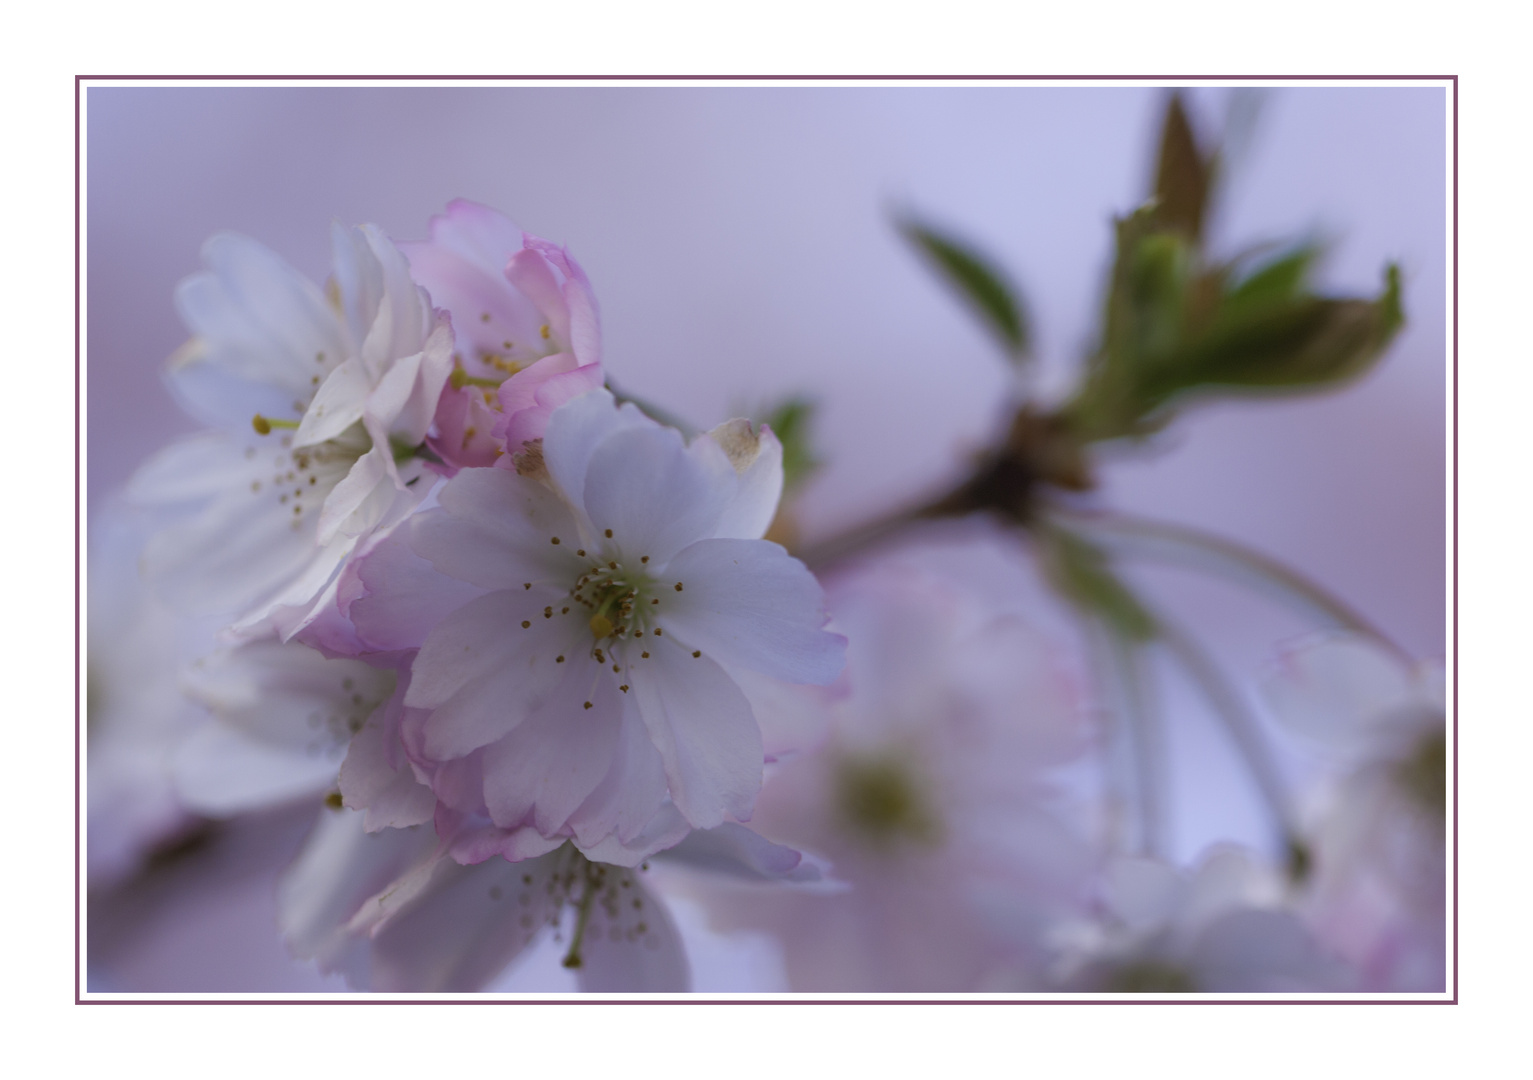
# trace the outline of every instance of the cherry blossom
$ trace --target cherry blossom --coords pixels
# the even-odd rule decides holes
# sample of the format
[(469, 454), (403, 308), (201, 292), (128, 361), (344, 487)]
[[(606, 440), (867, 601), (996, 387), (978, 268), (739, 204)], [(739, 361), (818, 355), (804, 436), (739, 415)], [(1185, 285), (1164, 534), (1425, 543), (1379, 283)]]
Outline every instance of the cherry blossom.
[(426, 493), (424, 462), (415, 453), (425, 440), (450, 368), (451, 330), (410, 276), (406, 260), (376, 226), (349, 227), (332, 227), (334, 277), (324, 293), (256, 241), (232, 234), (215, 235), (202, 249), (208, 269), (180, 283), (176, 305), (193, 336), (171, 361), (168, 380), (185, 407), (215, 429), (170, 446), (141, 467), (129, 487), (130, 499), (161, 514), (164, 525), (145, 550), (144, 568), (167, 598), (185, 607), (231, 614), (239, 632), (256, 638), (274, 630), (289, 638), (328, 610), (339, 570), (348, 556), (376, 530), (401, 520)]
[(219, 817), (260, 810), (305, 797), (317, 800), (336, 791), (338, 773), (353, 738), (371, 716), (394, 697), (395, 673), (351, 659), (327, 657), (303, 645), (268, 639), (220, 650), (187, 666), (182, 678), (184, 691), (208, 710), (207, 717), (184, 737), (169, 760), (180, 800), (204, 816)]
[[(676, 993), (688, 990), (691, 975), (680, 935), (644, 864), (628, 868), (589, 860), (568, 842), (541, 856), (512, 863), (497, 856), (466, 866), (447, 856), (447, 847), (425, 826), (368, 831), (358, 813), (331, 809), (322, 813), (298, 858), (282, 878), (278, 895), (279, 920), (290, 946), (299, 957), (314, 960), (322, 972), (341, 972), (354, 987), (383, 992), (474, 992), (482, 989), (542, 935), (552, 935), (565, 946), (564, 966), (575, 971), (582, 991), (610, 993)], [(696, 832), (663, 856), (715, 875), (779, 882), (812, 881), (819, 875), (797, 852), (771, 844), (739, 825), (728, 823), (713, 830)]]
[(451, 316), (454, 335), (454, 370), (450, 386), (442, 395), (436, 418), (438, 431), (429, 443), (450, 476), (460, 467), (492, 466), (507, 448), (518, 452), (526, 442), (541, 438), (552, 410), (570, 398), (602, 385), (600, 325), (596, 302), (584, 270), (562, 248), (521, 231), (499, 212), (460, 198), (431, 220), (429, 241), (401, 244), (414, 277)]
[(362, 640), (381, 652), (416, 649), (399, 731), (411, 763), (427, 775), (438, 800), (436, 823), (461, 861), (477, 862), (497, 853), (514, 860), (544, 855), (568, 841), (591, 859), (629, 866), (678, 841), (690, 830), (748, 818), (761, 782), (765, 750), (759, 724), (732, 671), (752, 672), (785, 682), (828, 684), (842, 668), (844, 640), (821, 629), (827, 617), (820, 588), (808, 571), (777, 545), (758, 539), (771, 519), (781, 485), (781, 449), (769, 431), (734, 421), (687, 445), (678, 434), (598, 389), (555, 410), (544, 438), (514, 457), (520, 469), (464, 469), (440, 491), (440, 506), (410, 520), (359, 567), (364, 594), (348, 608)]
[(200, 723), (200, 710), (182, 694), (178, 675), (185, 662), (210, 646), (215, 628), (206, 620), (179, 619), (145, 585), (135, 569), (144, 541), (142, 524), (115, 504), (98, 515), (92, 523), (88, 576), (89, 618), (86, 630), (86, 707), (88, 719), (86, 805), (86, 869), (92, 888), (115, 885), (139, 869), (157, 847), (172, 842), (196, 822), (176, 792), (167, 765), (178, 743)]

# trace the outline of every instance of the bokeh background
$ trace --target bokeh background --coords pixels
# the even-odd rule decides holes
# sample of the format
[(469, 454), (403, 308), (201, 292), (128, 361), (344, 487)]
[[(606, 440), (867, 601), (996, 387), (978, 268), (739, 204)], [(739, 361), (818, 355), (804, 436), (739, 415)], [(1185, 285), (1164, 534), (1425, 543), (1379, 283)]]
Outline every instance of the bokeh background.
[[(185, 336), (170, 299), (177, 281), (198, 268), (202, 240), (225, 228), (257, 237), (318, 281), (328, 272), (328, 221), (376, 222), (397, 239), (423, 238), (429, 217), (459, 195), (498, 207), (531, 232), (566, 244), (590, 275), (602, 308), (607, 369), (621, 385), (705, 426), (794, 392), (820, 402), (817, 444), (826, 462), (798, 506), (806, 537), (826, 536), (952, 479), (1001, 421), (1012, 377), (980, 327), (918, 261), (890, 225), (909, 210), (974, 242), (1012, 272), (1032, 315), (1042, 394), (1059, 393), (1092, 340), (1111, 243), (1110, 221), (1146, 196), (1165, 88), (1013, 86), (979, 87), (92, 87), (85, 92), (87, 512), (95, 516), (148, 453), (194, 427), (160, 384), (160, 368)], [(1385, 262), (1402, 264), (1407, 325), (1382, 364), (1359, 383), (1322, 397), (1200, 406), (1156, 442), (1103, 467), (1102, 503), (1212, 530), (1255, 546), (1321, 581), (1422, 658), (1443, 657), (1447, 610), (1447, 93), (1439, 87), (1286, 86), (1264, 89), (1249, 138), (1235, 148), (1210, 232), (1216, 253), (1303, 234), (1331, 242), (1322, 280), (1338, 292), (1376, 294)], [(271, 882), (310, 820), (302, 813), (221, 854), (91, 913), (93, 989), (263, 990), (341, 988), (286, 958), (272, 928)], [(1173, 824), (1177, 853), (1189, 858), (1214, 836), (1255, 836), (1260, 824), (1236, 765), (1206, 726), (1173, 724), (1181, 784)], [(1254, 679), (1275, 643), (1304, 627), (1226, 587), (1167, 570), (1141, 578), (1211, 639), (1233, 672)], [(770, 942), (711, 934), (683, 907), (698, 989), (779, 989)], [(1190, 112), (1206, 139), (1217, 133), (1234, 101), (1231, 89), (1202, 86), (1186, 92)], [(530, 957), (505, 987), (563, 989), (555, 955)]]

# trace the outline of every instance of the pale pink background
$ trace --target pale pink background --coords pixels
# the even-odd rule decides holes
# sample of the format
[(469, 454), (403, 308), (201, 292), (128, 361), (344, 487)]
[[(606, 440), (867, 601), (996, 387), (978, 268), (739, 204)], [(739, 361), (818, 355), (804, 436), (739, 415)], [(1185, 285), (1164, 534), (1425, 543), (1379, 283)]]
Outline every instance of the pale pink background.
[[(890, 229), (891, 213), (910, 208), (979, 242), (1013, 272), (1029, 299), (1046, 387), (1058, 388), (1089, 343), (1110, 245), (1110, 221), (1145, 195), (1161, 89), (1001, 88), (93, 88), (87, 91), (87, 453), (89, 506), (98, 507), (146, 454), (192, 427), (157, 381), (162, 362), (184, 339), (170, 296), (209, 233), (232, 228), (260, 239), (318, 280), (327, 272), (329, 219), (376, 222), (400, 240), (423, 237), (428, 217), (457, 195), (492, 204), (535, 233), (566, 244), (588, 271), (602, 306), (608, 368), (622, 385), (706, 426), (770, 397), (807, 390), (823, 402), (818, 438), (828, 462), (801, 507), (811, 537), (854, 523), (957, 473), (965, 453), (992, 432), (1008, 376), (984, 335)], [(1438, 88), (1287, 88), (1268, 91), (1251, 151), (1237, 163), (1212, 231), (1219, 249), (1306, 232), (1335, 242), (1324, 279), (1339, 291), (1375, 293), (1386, 260), (1403, 264), (1408, 325), (1382, 366), (1359, 384), (1321, 398), (1207, 406), (1177, 425), (1152, 451), (1105, 469), (1104, 502), (1239, 537), (1313, 575), (1423, 657), (1443, 656), (1446, 612), (1446, 92)], [(1276, 640), (1303, 628), (1227, 590), (1162, 573), (1142, 580), (1206, 628), (1240, 676), (1254, 676)], [(1221, 744), (1194, 735), (1179, 752), (1198, 785), (1176, 803), (1176, 848), (1189, 856), (1212, 836), (1253, 833), (1259, 821)], [(316, 983), (272, 952), (269, 896), (262, 889), (218, 917), (249, 928), (262, 988)], [(160, 956), (152, 984), (211, 961), (161, 916), (162, 945), (138, 947), (140, 969)], [(1191, 91), (1193, 114), (1210, 131), (1223, 115), (1230, 91), (1206, 86)], [(203, 975), (199, 985), (255, 987), (235, 974)]]

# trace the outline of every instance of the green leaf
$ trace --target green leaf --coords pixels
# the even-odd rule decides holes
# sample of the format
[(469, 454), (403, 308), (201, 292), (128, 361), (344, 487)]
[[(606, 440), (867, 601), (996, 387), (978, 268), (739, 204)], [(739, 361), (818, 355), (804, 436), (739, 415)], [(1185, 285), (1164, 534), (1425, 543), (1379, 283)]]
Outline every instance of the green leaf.
[(1200, 239), (1213, 177), (1213, 159), (1202, 156), (1179, 94), (1174, 93), (1169, 100), (1162, 129), (1155, 184), (1156, 218), (1162, 227), (1179, 232), (1195, 242)]
[(783, 447), (784, 494), (791, 492), (821, 466), (822, 461), (814, 454), (811, 429), (817, 407), (815, 403), (806, 397), (798, 396), (786, 400), (765, 413), (764, 422), (769, 425)]
[(1402, 324), (1398, 267), (1388, 266), (1384, 291), (1376, 300), (1332, 299), (1301, 293), (1286, 299), (1274, 294), (1260, 302), (1247, 295), (1243, 303), (1227, 302), (1208, 332), (1187, 346), (1181, 359), (1179, 378), (1158, 395), (1215, 387), (1305, 390), (1331, 386), (1354, 378), (1371, 368)]
[(1119, 222), (1119, 247), (1108, 304), (1103, 345), (1089, 363), (1087, 375), (1067, 411), (1082, 438), (1088, 441), (1147, 435), (1173, 418), (1169, 407), (1189, 397), (1219, 392), (1285, 391), (1298, 392), (1323, 389), (1359, 376), (1375, 363), (1402, 324), (1398, 268), (1387, 267), (1385, 290), (1375, 300), (1323, 297), (1309, 291), (1308, 279), (1320, 252), (1308, 244), (1283, 253), (1236, 280), (1230, 265), (1199, 270), (1196, 250), (1177, 233), (1157, 230), (1153, 208)]
[(1029, 329), (1021, 306), (1001, 272), (976, 252), (954, 239), (911, 219), (898, 222), (899, 231), (917, 246), (970, 303), (999, 337), (1014, 364), (1026, 358), (1029, 348)]

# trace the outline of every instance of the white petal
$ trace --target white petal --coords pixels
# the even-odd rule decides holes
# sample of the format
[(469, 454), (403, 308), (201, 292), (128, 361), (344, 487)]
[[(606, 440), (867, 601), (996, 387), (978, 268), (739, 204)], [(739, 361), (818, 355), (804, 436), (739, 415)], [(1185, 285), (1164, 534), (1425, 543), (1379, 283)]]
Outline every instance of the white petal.
[(1270, 706), (1284, 723), (1314, 738), (1338, 746), (1349, 746), (1366, 737), (1370, 728), (1409, 708), (1416, 696), (1411, 669), (1367, 639), (1350, 635), (1325, 635), (1309, 639), (1283, 657), (1283, 671), (1264, 686)]
[(397, 360), (375, 386), (367, 402), (367, 412), (386, 433), (413, 447), (425, 440), (435, 415), (439, 399), (452, 369), (452, 337), (450, 328), (445, 321), (436, 325), (419, 353)]
[(564, 677), (544, 703), (484, 753), (485, 799), (492, 819), (503, 827), (515, 827), (529, 819), (545, 837), (556, 834), (608, 773), (618, 750), (625, 700), (610, 672), (604, 671), (588, 656), (572, 656), (566, 663)]
[(653, 816), (640, 833), (629, 840), (621, 840), (615, 832), (598, 843), (580, 848), (591, 861), (627, 867), (638, 866), (647, 858), (680, 842), (692, 829), (675, 805), (667, 803)]
[(410, 277), (408, 260), (376, 225), (364, 224), (359, 229), (373, 258), (380, 268), (384, 292), (376, 317), (362, 348), (362, 356), (373, 358), (375, 378), (383, 375), (388, 365), (400, 358), (418, 353), (435, 320), (428, 298)]
[(731, 821), (711, 829), (695, 830), (678, 845), (665, 851), (661, 857), (667, 861), (712, 873), (750, 881), (820, 881), (820, 868), (805, 860), (801, 852), (769, 841), (745, 826)]
[(476, 586), (442, 574), (410, 548), (414, 527), (436, 511), (429, 511), (406, 522), (364, 556), (357, 565), (357, 575), (366, 591), (347, 610), (364, 642), (377, 650), (418, 649), (431, 629), (447, 615), (483, 594)]
[(620, 737), (609, 771), (569, 822), (578, 846), (586, 852), (613, 837), (620, 844), (632, 843), (649, 828), (669, 797), (664, 765), (633, 700), (629, 697), (622, 715)]
[(633, 693), (651, 737), (664, 763), (673, 800), (693, 827), (708, 828), (722, 823), (726, 815), (747, 819), (762, 780), (763, 754), (760, 732), (743, 695), (726, 673), (707, 654), (696, 658), (673, 641), (657, 639), (649, 644), (650, 659), (636, 661), (632, 679)]
[(361, 420), (370, 385), (368, 377), (359, 360), (354, 358), (339, 364), (319, 387), (303, 416), (294, 440), (296, 447), (311, 446), (338, 437), (354, 424)]
[(166, 524), (145, 543), (143, 571), (170, 603), (186, 610), (208, 612), (242, 611), (268, 600), (321, 556), (314, 538), (315, 513), (308, 512), (296, 519), (272, 485), (270, 447), (263, 454), (224, 434), (209, 434), (171, 445), (145, 464), (129, 484), (128, 498), (137, 504), (161, 513)]
[(333, 220), (331, 227), (332, 263), (343, 314), (358, 354), (372, 328), (386, 293), (383, 270), (361, 230)]
[(345, 334), (317, 288), (268, 249), (250, 239), (232, 234), (213, 236), (203, 247), (203, 257), (211, 271), (185, 279), (177, 289), (176, 303), (185, 323), (203, 342), (204, 355), (200, 362), (252, 383), (263, 383), (281, 392), (283, 407), (273, 415), (288, 416), (292, 400), (305, 400), (313, 390), (312, 378), (344, 359), (347, 351)]
[(317, 798), (334, 786), (346, 746), (326, 742), (311, 754), (303, 748), (260, 740), (214, 720), (197, 729), (171, 756), (171, 775), (178, 796), (187, 807), (203, 815), (220, 818), (273, 807), (305, 797)]
[(725, 665), (743, 667), (792, 683), (829, 684), (844, 667), (845, 639), (820, 629), (828, 619), (823, 592), (812, 574), (780, 546), (764, 541), (709, 539), (692, 544), (670, 561), (663, 573), (685, 587), (674, 597), (664, 593), (661, 621), (666, 629)]
[(430, 787), (420, 782), (404, 753), (399, 728), (403, 712), (403, 693), (397, 691), (385, 705), (374, 712), (350, 743), (338, 777), (339, 788), (347, 807), (365, 810), (364, 825), (369, 833), (384, 828), (399, 828), (431, 822), (436, 806), (436, 797)]
[(205, 432), (173, 443), (156, 452), (131, 477), (126, 492), (129, 501), (138, 505), (162, 508), (202, 501), (228, 492), (232, 486), (265, 470), (264, 464), (257, 464), (244, 455), (247, 443), (234, 439), (224, 432)]
[(592, 454), (605, 439), (618, 431), (657, 426), (631, 403), (618, 407), (609, 391), (599, 389), (580, 396), (560, 406), (550, 417), (544, 440), (543, 454), (545, 463), (555, 487), (573, 508), (580, 509), (583, 505), (587, 471)]
[(784, 480), (781, 443), (765, 424), (756, 431), (749, 420), (734, 419), (716, 427), (704, 437), (722, 447), (735, 470), (738, 480), (734, 496), (715, 528), (713, 535), (722, 538), (761, 539), (776, 515)]
[(608, 908), (598, 902), (593, 906), (581, 952), (582, 965), (578, 972), (580, 989), (591, 993), (685, 993), (691, 988), (690, 970), (679, 932), (664, 903), (646, 888), (635, 874), (633, 886), (620, 890), (620, 902)]
[(591, 454), (582, 501), (594, 530), (601, 534), (610, 529), (613, 544), (628, 561), (648, 555), (656, 566), (663, 566), (683, 547), (713, 532), (734, 493), (737, 481), (725, 455), (712, 442), (699, 443), (712, 453), (688, 453), (679, 432), (655, 425), (611, 434)]
[(258, 639), (275, 634), (285, 642), (321, 615), (326, 604), (334, 604), (340, 568), (356, 545), (355, 539), (343, 538), (312, 551), (309, 560), (274, 597), (250, 609), (231, 626), (230, 632), (242, 640)]
[(430, 857), (439, 844), (431, 828), (392, 829), (372, 834), (365, 833), (361, 814), (344, 810), (323, 810), (301, 853), (277, 884), (277, 919), (290, 949), (300, 958), (316, 958), (322, 971), (344, 970), (353, 985), (367, 986), (369, 962), (366, 939), (346, 928), (363, 904)]
[(430, 880), (373, 933), (371, 990), (386, 992), (476, 992), (502, 971), (547, 924), (552, 913), (544, 886), (558, 863), (557, 855), (515, 863), (496, 856), (469, 867), (444, 858), (433, 867)]
[(217, 652), (189, 668), (184, 679), (185, 690), (229, 725), (265, 741), (302, 748), (311, 745), (319, 736), (344, 743), (371, 713), (392, 695), (395, 679), (393, 672), (350, 659), (330, 659), (302, 645), (263, 641)]
[(580, 657), (580, 645), (591, 640), (580, 614), (544, 616), (549, 604), (560, 599), (536, 588), (532, 591), (496, 592), (474, 601), (447, 617), (431, 632), (416, 659), (406, 705), (434, 710), (425, 727), (425, 751), (435, 759), (456, 758), (499, 739), (547, 701), (568, 669), (564, 666)]
[(574, 555), (580, 544), (577, 526), (567, 506), (542, 485), (502, 468), (463, 469), (439, 493), (441, 509), (421, 516), (411, 535), (412, 548), (444, 574), (487, 588), (520, 588), (525, 582), (548, 583), (567, 591), (587, 566)]
[(416, 504), (425, 496), (425, 491), (400, 491), (391, 475), (391, 453), (386, 444), (377, 444), (357, 460), (345, 477), (338, 483), (324, 502), (318, 522), (317, 539), (321, 545), (331, 544), (341, 537), (358, 538), (382, 523), (396, 502)]

